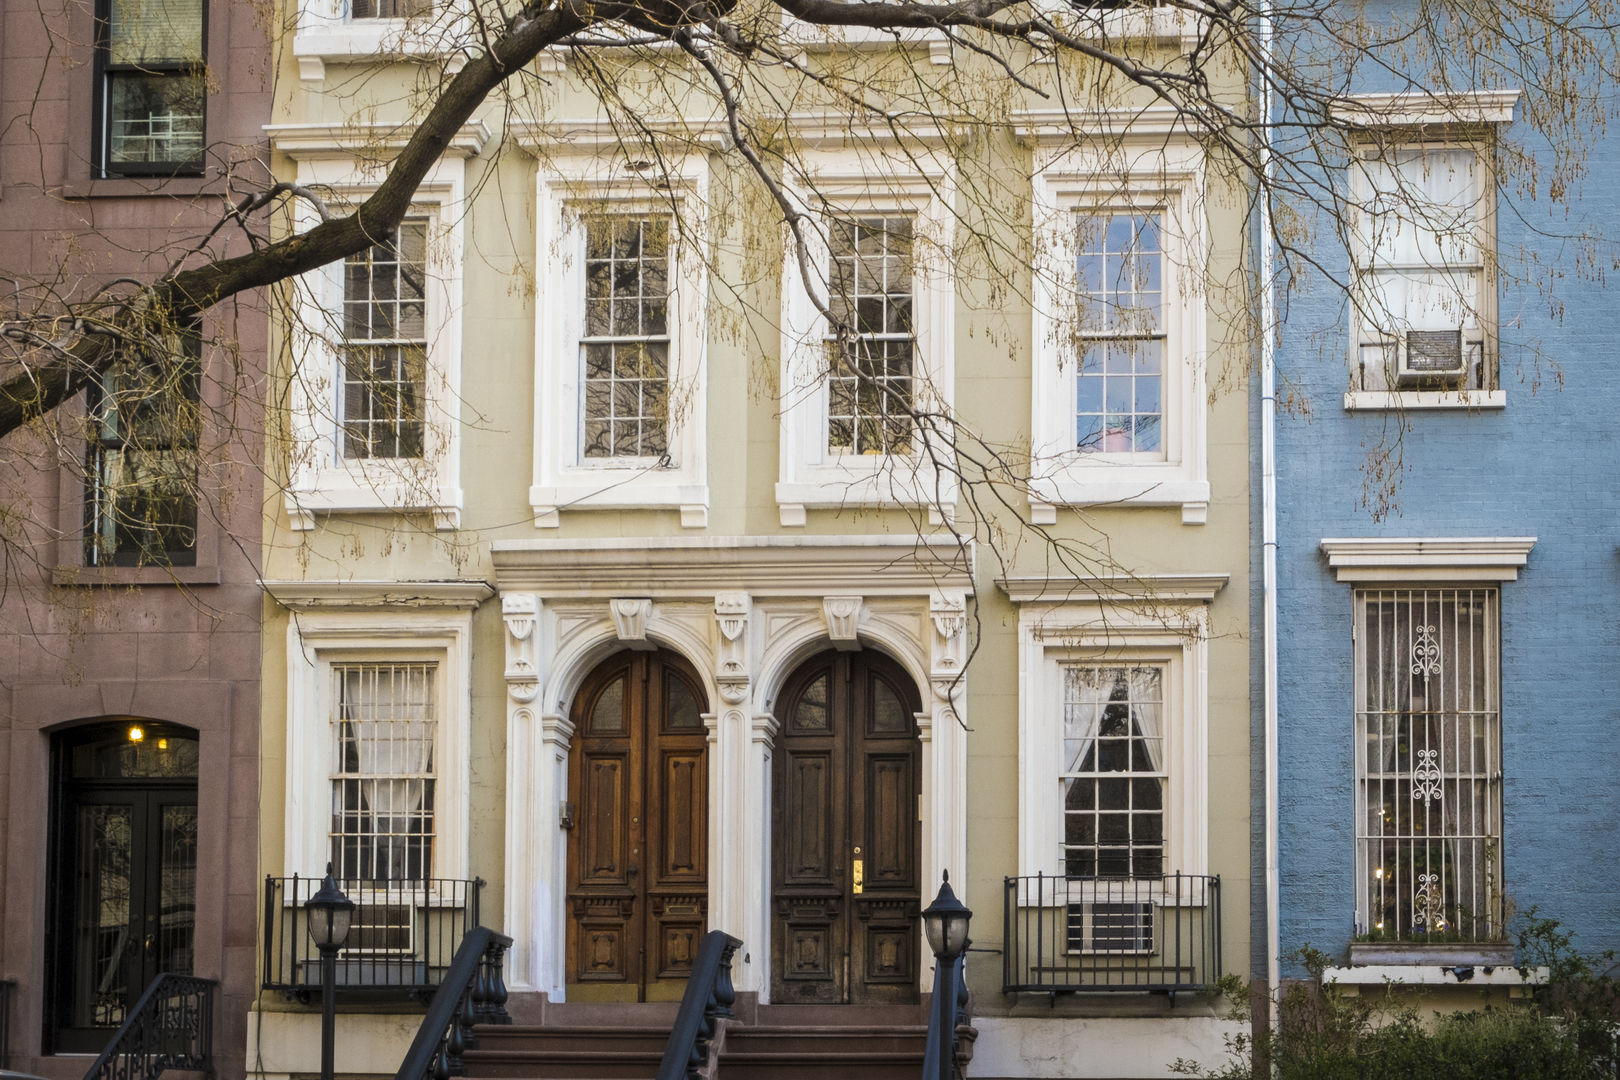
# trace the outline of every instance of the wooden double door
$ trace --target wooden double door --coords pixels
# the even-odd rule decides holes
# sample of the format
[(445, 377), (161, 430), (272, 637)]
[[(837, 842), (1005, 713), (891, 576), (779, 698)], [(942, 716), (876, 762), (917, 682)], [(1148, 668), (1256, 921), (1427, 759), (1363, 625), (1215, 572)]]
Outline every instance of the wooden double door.
[(891, 660), (869, 649), (858, 652), (827, 652), (806, 663), (785, 683), (776, 715), (780, 725), (773, 757), (773, 847), (771, 1000), (776, 1003), (916, 1003), (920, 970), (920, 744), (915, 717), (920, 708), (914, 682)]
[(602, 663), (584, 682), (571, 711), (575, 728), (569, 766), (568, 863), (568, 994), (571, 1000), (630, 1001), (679, 1000), (707, 922), (708, 786), (706, 700), (694, 671), (673, 652), (623, 652)]

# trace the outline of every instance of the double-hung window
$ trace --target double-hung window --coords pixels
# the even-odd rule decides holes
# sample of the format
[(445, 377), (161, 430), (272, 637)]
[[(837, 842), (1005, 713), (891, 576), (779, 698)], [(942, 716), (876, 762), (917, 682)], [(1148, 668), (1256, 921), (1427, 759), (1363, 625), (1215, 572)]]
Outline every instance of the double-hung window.
[(205, 0), (103, 0), (97, 61), (99, 70), (96, 146), (96, 163), (101, 175), (165, 175), (200, 172), (204, 163), (204, 119), (207, 88), (204, 67)]
[(828, 452), (834, 454), (878, 455), (910, 453), (912, 447), (916, 338), (913, 319), (912, 219), (907, 216), (862, 216), (829, 223), (829, 306), (842, 334), (828, 336)]
[(435, 751), (438, 741), (437, 664), (424, 662), (388, 663), (333, 664), (332, 756), (330, 849), (334, 874), (342, 880), (370, 882), (421, 881), (432, 877), (435, 830)]
[(580, 457), (586, 461), (605, 459), (660, 459), (669, 451), (670, 336), (669, 331), (670, 268), (669, 218), (661, 215), (590, 216), (584, 220), (584, 332), (580, 339), (581, 385), (583, 389)]
[(1078, 236), (1076, 262), (1080, 311), (1077, 320), (1078, 369), (1075, 380), (1074, 449), (1083, 454), (1114, 454), (1159, 458), (1164, 452), (1163, 438), (1165, 342), (1162, 215), (1157, 212), (1098, 215), (1076, 211), (1075, 225)]
[(181, 334), (168, 355), (122, 359), (102, 375), (89, 392), (88, 405), (90, 428), (85, 507), (85, 561), (87, 566), (195, 565), (197, 530), (197, 449), (200, 415), (197, 335)]
[(1500, 644), (1497, 588), (1358, 589), (1355, 628), (1357, 816), (1357, 922), (1359, 931), (1380, 940), (1483, 941), (1502, 934)]
[(1065, 875), (1074, 877), (1157, 878), (1163, 875), (1165, 831), (1164, 670), (1162, 666), (1100, 666), (1088, 664), (1062, 664), (1063, 759), (1061, 779), (1063, 818), (1063, 862)]
[(344, 342), (338, 399), (340, 408), (339, 439), (342, 457), (351, 459), (422, 457), (424, 436), (423, 410), (427, 362), (426, 293), (426, 253), (428, 226), (425, 220), (407, 220), (394, 232), (346, 261), (344, 269)]
[(1492, 189), (1482, 149), (1465, 145), (1382, 143), (1366, 148), (1352, 165), (1355, 336), (1354, 385), (1359, 392), (1490, 391), (1496, 388), (1494, 349), (1494, 289), (1487, 259), (1492, 249)]

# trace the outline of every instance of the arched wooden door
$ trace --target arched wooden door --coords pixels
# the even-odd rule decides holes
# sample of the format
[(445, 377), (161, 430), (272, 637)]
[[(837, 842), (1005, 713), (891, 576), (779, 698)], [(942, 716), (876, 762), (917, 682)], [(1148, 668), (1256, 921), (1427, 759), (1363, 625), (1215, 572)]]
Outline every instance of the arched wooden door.
[(673, 652), (618, 653), (593, 671), (576, 696), (571, 716), (575, 727), (569, 764), (568, 911), (568, 994), (572, 1000), (679, 1000), (707, 919), (707, 783), (705, 698), (695, 672)]
[(827, 652), (804, 664), (785, 684), (777, 714), (781, 724), (773, 758), (773, 908), (771, 1000), (778, 1003), (916, 1003), (919, 975), (920, 746), (915, 717), (920, 708), (915, 686), (896, 663), (870, 649), (855, 653)]

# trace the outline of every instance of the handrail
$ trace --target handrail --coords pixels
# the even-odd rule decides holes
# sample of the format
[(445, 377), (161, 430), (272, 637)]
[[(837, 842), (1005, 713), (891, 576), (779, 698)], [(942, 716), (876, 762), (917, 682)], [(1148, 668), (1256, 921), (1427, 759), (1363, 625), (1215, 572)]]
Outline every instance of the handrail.
[(511, 1019), (505, 1008), (507, 994), (502, 973), (503, 957), (512, 944), (512, 939), (482, 926), (467, 931), (434, 995), (414, 1039), (397, 1072), (395, 1080), (439, 1080), (462, 1072), (462, 1054), (476, 1042), (470, 1030), (476, 1023), (511, 1024)]
[(715, 1032), (717, 1019), (730, 1017), (735, 995), (731, 978), (731, 959), (743, 942), (721, 931), (715, 930), (707, 933), (702, 941), (657, 1073), (657, 1080), (698, 1080), (708, 1060), (709, 1045)]
[(0, 980), (0, 1069), (9, 1068), (10, 1060), (10, 1000), (16, 984), (11, 980)]
[(163, 973), (154, 978), (108, 1044), (85, 1074), (85, 1080), (154, 1080), (167, 1069), (201, 1071), (212, 1076), (213, 994), (217, 981), (186, 975)]

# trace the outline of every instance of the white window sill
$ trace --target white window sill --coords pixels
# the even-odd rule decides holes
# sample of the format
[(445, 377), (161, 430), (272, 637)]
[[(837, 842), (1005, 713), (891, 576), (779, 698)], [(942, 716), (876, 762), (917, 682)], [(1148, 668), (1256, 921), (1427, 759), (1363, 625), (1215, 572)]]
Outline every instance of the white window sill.
[(1095, 477), (1078, 475), (1089, 468), (1079, 465), (1062, 475), (1035, 478), (1030, 481), (1031, 521), (1036, 524), (1055, 524), (1057, 507), (1103, 508), (1112, 506), (1127, 507), (1180, 507), (1184, 524), (1205, 524), (1212, 489), (1208, 481), (1186, 479), (1181, 466), (1119, 466), (1097, 465)]
[(912, 458), (858, 458), (853, 468), (828, 467), (801, 470), (811, 474), (803, 480), (778, 482), (774, 487), (782, 526), (803, 526), (807, 509), (884, 508), (927, 509), (930, 524), (939, 525), (955, 510), (955, 489), (948, 479), (942, 486), (931, 470), (924, 474)]
[(1436, 964), (1373, 965), (1326, 968), (1322, 976), (1323, 982), (1357, 990), (1362, 986), (1449, 986), (1473, 989), (1491, 987), (1513, 988), (1540, 985), (1548, 979), (1549, 968), (1521, 969), (1508, 965), (1490, 967), (1478, 965), (1446, 965)]
[(386, 481), (364, 486), (325, 485), (315, 488), (289, 491), (284, 497), (284, 507), (294, 531), (306, 531), (315, 528), (317, 515), (336, 513), (383, 513), (422, 512), (432, 514), (435, 531), (459, 530), (462, 501), (460, 489)]
[(1349, 391), (1344, 396), (1344, 409), (1350, 411), (1466, 410), (1471, 411), (1504, 409), (1507, 403), (1505, 390), (1490, 391), (1468, 390), (1416, 391)]
[[(683, 528), (706, 529), (709, 497), (707, 484), (685, 483), (676, 478), (663, 478), (631, 470), (606, 469), (588, 477), (571, 477), (557, 484), (532, 486), (528, 492), (535, 528), (556, 528), (560, 526), (560, 512), (566, 510), (679, 510)], [(649, 477), (655, 482), (636, 482)]]

